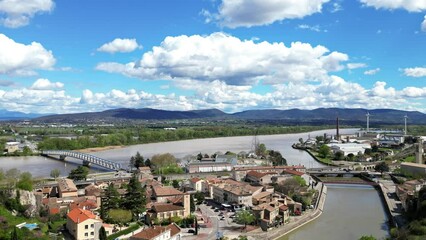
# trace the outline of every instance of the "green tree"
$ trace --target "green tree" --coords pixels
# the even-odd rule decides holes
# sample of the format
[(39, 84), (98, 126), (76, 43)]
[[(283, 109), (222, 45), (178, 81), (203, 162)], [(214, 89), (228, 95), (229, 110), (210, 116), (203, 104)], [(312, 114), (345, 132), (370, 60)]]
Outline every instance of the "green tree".
[(123, 207), (126, 209), (131, 211), (133, 216), (133, 220), (138, 220), (140, 216), (140, 214), (142, 214), (145, 209), (146, 200), (145, 191), (141, 184), (138, 180), (137, 175), (133, 174), (127, 186), (127, 192), (123, 203)]
[(104, 195), (104, 196), (102, 200), (103, 204), (103, 206), (107, 212), (110, 209), (117, 209), (120, 207), (121, 203), (121, 197), (117, 190), (111, 182), (105, 190)]
[(257, 156), (266, 156), (267, 151), (266, 149), (266, 145), (262, 143), (261, 143), (257, 145), (255, 149), (255, 152)]
[(201, 204), (205, 199), (205, 197), (203, 193), (202, 192), (198, 192), (198, 190), (194, 195), (195, 200), (196, 198), (197, 204)]
[(369, 236), (364, 236), (366, 235), (362, 236), (362, 237), (358, 239), (361, 240), (376, 240), (376, 238), (371, 235)]
[(286, 160), (281, 154), (279, 151), (269, 150), (269, 156), (271, 161), (274, 166), (283, 166), (287, 165), (287, 161)]
[(166, 154), (157, 154), (151, 157), (151, 164), (154, 166), (155, 170), (159, 170), (166, 167), (173, 165), (173, 166), (177, 165), (177, 162), (175, 157), (169, 153), (164, 153)]
[(24, 146), (24, 147), (22, 151), (22, 155), (24, 156), (28, 156), (32, 155), (32, 151), (28, 146)]
[(51, 177), (55, 179), (59, 177), (61, 172), (60, 171), (59, 169), (52, 169), (50, 173), (50, 177)]
[(235, 221), (240, 224), (244, 224), (244, 228), (246, 228), (247, 225), (253, 223), (255, 221), (255, 217), (251, 211), (247, 210), (244, 210), (240, 211), (236, 214)]
[(179, 181), (177, 180), (173, 180), (172, 182), (172, 186), (177, 189), (179, 189), (180, 185), (179, 186)]
[(146, 164), (144, 165), (151, 168), (151, 161), (148, 157), (148, 159), (146, 159), (144, 164)]
[(382, 174), (384, 173), (382, 172), (387, 172), (389, 171), (389, 167), (387, 163), (385, 162), (381, 162), (377, 164), (376, 164), (374, 168), (376, 172), (377, 171), (380, 172)]
[(89, 169), (87, 167), (83, 166), (78, 166), (78, 167), (70, 172), (68, 178), (71, 179), (78, 181), (79, 180), (86, 180), (87, 176), (89, 173)]
[(190, 195), (190, 212), (194, 212), (195, 210), (195, 204), (193, 195)]
[(9, 239), (14, 240), (19, 240), (18, 232), (17, 231), (17, 227), (14, 227), (12, 233), (11, 234), (11, 238)]
[(301, 187), (307, 186), (306, 181), (305, 179), (300, 176), (295, 176), (297, 175), (293, 176), (293, 179), (295, 179)]
[(22, 172), (20, 176), (17, 184), (17, 188), (24, 190), (31, 191), (33, 190), (33, 184), (32, 177), (31, 173), (27, 172)]
[(107, 236), (105, 228), (102, 226), (99, 231), (99, 240), (107, 240)]
[(341, 160), (345, 157), (344, 156), (343, 152), (339, 151), (337, 151), (334, 155), (334, 159), (337, 160)]
[(322, 145), (319, 149), (318, 151), (318, 155), (322, 158), (325, 158), (329, 156), (331, 151), (330, 152), (330, 147), (326, 145)]

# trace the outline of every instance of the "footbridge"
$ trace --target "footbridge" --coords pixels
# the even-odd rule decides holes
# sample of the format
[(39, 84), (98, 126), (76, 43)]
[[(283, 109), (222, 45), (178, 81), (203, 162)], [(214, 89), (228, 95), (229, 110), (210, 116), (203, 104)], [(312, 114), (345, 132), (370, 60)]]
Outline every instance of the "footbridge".
[(66, 157), (70, 157), (82, 160), (84, 165), (94, 164), (102, 167), (108, 169), (117, 171), (121, 169), (122, 169), (121, 164), (108, 160), (104, 159), (91, 155), (83, 153), (73, 151), (63, 150), (43, 150), (42, 149), (41, 154), (47, 156), (54, 155), (58, 155), (60, 160), (65, 160)]

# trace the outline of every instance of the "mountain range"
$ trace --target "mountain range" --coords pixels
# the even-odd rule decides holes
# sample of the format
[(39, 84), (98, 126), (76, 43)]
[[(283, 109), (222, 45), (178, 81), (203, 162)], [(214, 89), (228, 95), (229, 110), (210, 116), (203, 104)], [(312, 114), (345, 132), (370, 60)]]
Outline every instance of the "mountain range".
[(186, 111), (173, 111), (145, 108), (140, 109), (122, 108), (117, 109), (113, 109), (100, 112), (92, 112), (68, 114), (61, 114), (38, 117), (32, 120), (43, 122), (87, 122), (102, 121), (107, 122), (111, 121), (132, 120), (176, 120), (213, 119), (218, 120), (223, 119), (234, 120), (257, 121), (269, 121), (293, 124), (335, 124), (337, 116), (341, 123), (350, 125), (361, 124), (365, 124), (366, 120), (366, 113), (370, 113), (370, 122), (378, 124), (396, 124), (400, 125), (404, 124), (404, 116), (408, 117), (407, 122), (410, 124), (426, 124), (426, 114), (416, 111), (406, 111), (390, 109), (374, 109), (370, 110), (366, 109), (328, 108), (321, 108), (310, 110), (293, 109), (285, 110), (270, 109), (266, 110), (251, 110), (229, 114), (217, 109), (198, 110)]
[(34, 114), (28, 113), (30, 114), (19, 112), (13, 111), (9, 111), (2, 109), (0, 109), (0, 121), (9, 120), (20, 120), (38, 118), (36, 117), (44, 116), (40, 114)]

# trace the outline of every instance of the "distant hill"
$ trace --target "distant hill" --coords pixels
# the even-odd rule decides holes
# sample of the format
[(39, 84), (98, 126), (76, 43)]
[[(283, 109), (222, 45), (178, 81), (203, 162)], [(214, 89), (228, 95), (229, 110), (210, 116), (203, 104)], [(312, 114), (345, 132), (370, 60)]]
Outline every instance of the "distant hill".
[(36, 118), (42, 116), (41, 114), (28, 114), (20, 112), (13, 111), (9, 111), (2, 109), (0, 109), (0, 121), (13, 120), (20, 120)]
[(67, 122), (98, 121), (141, 120), (168, 120), (191, 119), (229, 119), (253, 121), (266, 121), (279, 122), (293, 124), (335, 124), (336, 117), (339, 117), (340, 123), (345, 124), (354, 125), (365, 124), (366, 120), (366, 113), (370, 112), (370, 122), (373, 124), (404, 124), (404, 115), (408, 115), (408, 123), (413, 124), (426, 124), (426, 114), (415, 111), (405, 111), (389, 109), (372, 109), (374, 110), (360, 109), (328, 108), (320, 108), (312, 110), (303, 110), (299, 109), (281, 110), (272, 109), (268, 110), (251, 110), (230, 114), (228, 114), (216, 109), (185, 111), (172, 111), (153, 109), (149, 108), (137, 109), (121, 108), (97, 112), (53, 115), (36, 118), (37, 121), (52, 122)]
[(214, 118), (223, 118), (227, 117), (227, 114), (219, 110), (215, 109), (200, 110), (188, 111), (172, 111), (153, 109), (149, 108), (137, 109), (122, 108), (118, 109), (115, 109), (98, 112), (78, 113), (72, 114), (68, 114), (52, 115), (42, 117), (35, 119), (39, 121), (54, 122), (96, 121), (99, 120), (112, 121), (121, 119), (138, 120), (166, 120), (189, 119)]

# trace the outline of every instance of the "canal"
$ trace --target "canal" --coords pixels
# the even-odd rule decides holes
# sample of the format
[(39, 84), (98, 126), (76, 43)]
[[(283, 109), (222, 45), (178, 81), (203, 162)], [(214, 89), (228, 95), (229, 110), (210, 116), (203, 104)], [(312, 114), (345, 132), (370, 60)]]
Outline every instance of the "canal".
[(389, 228), (387, 222), (388, 218), (378, 192), (372, 186), (360, 185), (327, 184), (328, 191), (323, 213), (320, 217), (313, 221), (278, 239), (281, 240), (303, 240), (307, 239), (326, 240), (340, 239), (351, 240), (356, 240), (365, 235), (371, 235), (378, 239), (383, 239), (389, 235)]

